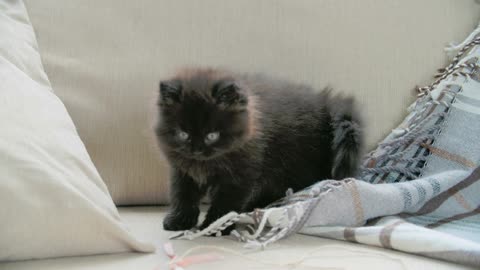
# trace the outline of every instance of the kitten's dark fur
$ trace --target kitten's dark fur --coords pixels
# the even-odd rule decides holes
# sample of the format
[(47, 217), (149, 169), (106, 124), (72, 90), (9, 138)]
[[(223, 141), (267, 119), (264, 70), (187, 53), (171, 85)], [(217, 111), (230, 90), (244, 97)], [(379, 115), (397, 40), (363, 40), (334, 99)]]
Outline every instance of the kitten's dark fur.
[(193, 228), (197, 223), (200, 199), (208, 191), (211, 198), (211, 206), (201, 227), (205, 227), (229, 211), (248, 211), (265, 206), (284, 196), (287, 189), (300, 190), (322, 179), (341, 179), (355, 174), (359, 160), (363, 139), (360, 121), (352, 99), (331, 95), (329, 90), (318, 92), (307, 86), (270, 78), (262, 75), (248, 75), (213, 69), (192, 69), (183, 71), (173, 78), (160, 82), (159, 120), (155, 130), (160, 146), (165, 153), (173, 169), (171, 184), (171, 210), (163, 222), (165, 230), (181, 230)]

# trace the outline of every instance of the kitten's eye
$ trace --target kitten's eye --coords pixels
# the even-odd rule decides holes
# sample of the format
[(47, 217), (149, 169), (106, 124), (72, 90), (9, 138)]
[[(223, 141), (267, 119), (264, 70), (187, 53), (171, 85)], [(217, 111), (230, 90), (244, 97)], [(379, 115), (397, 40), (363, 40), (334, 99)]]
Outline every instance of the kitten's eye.
[(220, 135), (219, 132), (214, 132), (207, 134), (207, 135), (205, 139), (205, 142), (208, 144), (212, 143), (218, 140)]
[(183, 131), (179, 131), (178, 134), (179, 139), (182, 141), (184, 141), (188, 140), (189, 136), (189, 134)]

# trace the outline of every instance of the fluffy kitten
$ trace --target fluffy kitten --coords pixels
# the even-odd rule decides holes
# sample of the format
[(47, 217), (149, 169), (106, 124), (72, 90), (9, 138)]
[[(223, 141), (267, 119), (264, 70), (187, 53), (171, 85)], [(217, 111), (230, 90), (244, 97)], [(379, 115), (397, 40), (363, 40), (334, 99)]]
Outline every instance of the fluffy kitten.
[(360, 121), (352, 99), (331, 95), (329, 89), (318, 92), (307, 86), (270, 78), (259, 74), (243, 74), (213, 69), (190, 69), (160, 83), (159, 108), (159, 119), (155, 131), (161, 148), (165, 153), (173, 169), (171, 184), (171, 209), (163, 223), (165, 230), (184, 230), (196, 226), (199, 213), (199, 200), (208, 192), (211, 198), (211, 206), (201, 227), (205, 227), (229, 211), (249, 211), (259, 207), (263, 207), (284, 196), (287, 189), (300, 190), (322, 179), (341, 179), (355, 174), (363, 141)]

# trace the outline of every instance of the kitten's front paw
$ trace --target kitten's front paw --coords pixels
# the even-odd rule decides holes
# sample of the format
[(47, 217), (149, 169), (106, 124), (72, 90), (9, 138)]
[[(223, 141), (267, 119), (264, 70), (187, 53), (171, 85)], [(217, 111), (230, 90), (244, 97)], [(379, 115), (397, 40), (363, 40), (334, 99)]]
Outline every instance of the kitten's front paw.
[(199, 209), (193, 209), (187, 211), (183, 210), (183, 211), (170, 211), (163, 221), (163, 226), (165, 230), (174, 231), (184, 230), (188, 230), (196, 226), (198, 218), (199, 213)]

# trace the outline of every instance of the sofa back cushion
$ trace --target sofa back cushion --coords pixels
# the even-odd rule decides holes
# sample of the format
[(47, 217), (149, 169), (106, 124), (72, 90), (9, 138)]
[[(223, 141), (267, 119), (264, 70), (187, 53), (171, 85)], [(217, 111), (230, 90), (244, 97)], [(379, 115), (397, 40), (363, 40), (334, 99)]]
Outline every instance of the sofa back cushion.
[(154, 204), (167, 202), (168, 178), (168, 164), (159, 153), (151, 135), (150, 125), (152, 110), (150, 104), (155, 103), (159, 80), (185, 65), (209, 65), (227, 67), (242, 71), (263, 72), (312, 85), (321, 88), (327, 85), (356, 97), (365, 115), (369, 149), (405, 116), (404, 108), (415, 99), (412, 90), (415, 85), (429, 83), (432, 72), (446, 62), (441, 48), (450, 41), (462, 39), (478, 22), (479, 6), (473, 1), (444, 0), (404, 1), (349, 0), (333, 1), (297, 0), (235, 1), (213, 0), (198, 1), (178, 0), (148, 0), (140, 1), (118, 0), (95, 0), (45, 1), (27, 0), (26, 4), (37, 34), (44, 64), (54, 89), (64, 102), (79, 130), (81, 136), (117, 204)]

